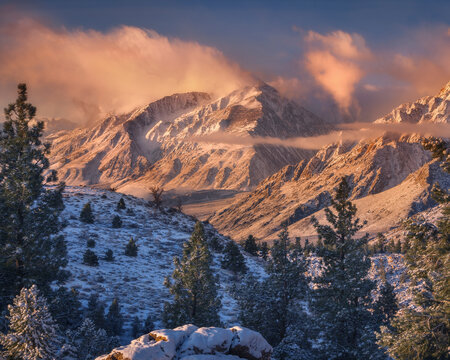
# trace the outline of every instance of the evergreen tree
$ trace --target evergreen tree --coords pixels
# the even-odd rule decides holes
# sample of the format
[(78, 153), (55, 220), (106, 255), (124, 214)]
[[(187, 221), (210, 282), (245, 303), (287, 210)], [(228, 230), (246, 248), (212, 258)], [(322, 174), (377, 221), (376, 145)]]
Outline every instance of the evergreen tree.
[(85, 204), (80, 214), (80, 220), (86, 223), (90, 224), (94, 223), (95, 218), (92, 211), (91, 204), (90, 202), (89, 202)]
[(168, 276), (164, 284), (169, 288), (170, 293), (174, 296), (173, 302), (166, 302), (164, 306), (163, 320), (166, 326), (171, 327), (175, 327), (183, 324), (192, 323), (198, 326), (213, 326), (221, 324), (218, 313), (221, 306), (221, 302), (217, 292), (217, 280), (214, 276), (211, 268), (212, 260), (208, 247), (204, 232), (203, 226), (201, 222), (197, 222), (190, 238), (183, 246), (183, 255), (181, 260), (175, 256), (174, 261), (175, 269), (172, 275), (173, 282)]
[[(401, 309), (391, 321), (389, 327), (382, 327), (381, 332), (378, 336), (380, 345), (387, 348), (389, 355), (396, 359), (448, 359), (448, 350), (450, 326), (450, 312), (449, 308), (450, 286), (450, 209), (448, 192), (442, 189), (439, 185), (435, 183), (432, 194), (435, 200), (444, 205), (442, 216), (436, 226), (424, 221), (413, 222), (412, 220), (407, 221), (405, 226), (408, 232), (409, 248), (405, 256), (407, 268), (407, 274), (410, 279), (410, 289), (413, 294), (412, 306)], [(450, 163), (448, 143), (441, 140), (432, 139), (425, 142), (425, 147), (433, 152), (433, 157), (441, 161), (441, 166), (444, 171), (450, 172)]]
[(373, 330), (373, 319), (370, 311), (373, 307), (371, 292), (375, 284), (367, 277), (371, 264), (370, 258), (365, 255), (364, 247), (368, 240), (368, 235), (355, 239), (356, 234), (363, 226), (355, 216), (357, 209), (348, 199), (351, 189), (344, 177), (339, 185), (334, 198), (331, 202), (334, 212), (329, 208), (325, 209), (326, 218), (330, 225), (321, 225), (314, 217), (312, 222), (319, 236), (323, 241), (323, 247), (321, 251), (323, 265), (322, 272), (313, 280), (315, 289), (313, 293), (312, 310), (316, 324), (316, 328), (322, 340), (317, 348), (319, 357), (325, 359), (372, 359), (377, 352)]
[(56, 291), (53, 292), (49, 302), (49, 309), (53, 317), (61, 329), (65, 330), (78, 328), (82, 321), (82, 316), (81, 305), (78, 292), (73, 288), (69, 290), (63, 287), (59, 287)]
[(94, 248), (96, 244), (95, 240), (90, 238), (88, 238), (86, 242), (86, 246), (89, 248)]
[(114, 298), (109, 308), (107, 316), (106, 315), (105, 329), (108, 335), (113, 335), (118, 336), (122, 333), (123, 321), (123, 317), (120, 312), (120, 308), (118, 300)]
[[(15, 103), (9, 105), (5, 110), (5, 119), (0, 135), (0, 302), (0, 314), (21, 289), (36, 284), (46, 294), (50, 291), (49, 284), (56, 280), (63, 280), (68, 274), (62, 269), (67, 265), (65, 239), (59, 233), (62, 227), (59, 216), (64, 207), (62, 196), (64, 185), (60, 184), (52, 189), (44, 187), (44, 174), (49, 168), (48, 156), (50, 149), (50, 144), (41, 142), (44, 126), (43, 122), (35, 121), (36, 108), (27, 102), (27, 89), (25, 84), (19, 84), (18, 89), (18, 97)], [(52, 171), (46, 183), (56, 180), (56, 173)]]
[(96, 294), (92, 294), (89, 299), (88, 303), (88, 307), (86, 313), (86, 318), (87, 318), (91, 319), (96, 327), (96, 328), (101, 329), (105, 329), (106, 325), (105, 314), (105, 307), (104, 303), (100, 302), (98, 299), (98, 295)]
[(147, 334), (154, 330), (155, 330), (153, 319), (151, 315), (149, 314), (145, 320), (144, 323), (143, 328), (142, 330), (143, 334)]
[(93, 360), (98, 356), (109, 353), (115, 347), (119, 346), (119, 341), (117, 337), (107, 335), (106, 330), (97, 328), (91, 319), (86, 318), (80, 326), (75, 330), (69, 330), (66, 334), (66, 338), (67, 340), (62, 349), (63, 359), (66, 360), (72, 359), (81, 360)]
[(254, 256), (257, 256), (258, 252), (258, 247), (256, 243), (256, 240), (253, 235), (249, 235), (247, 239), (245, 240), (243, 248), (245, 249), (243, 250)]
[(143, 328), (140, 320), (138, 316), (136, 316), (133, 318), (132, 327), (132, 336), (135, 340), (137, 338), (143, 334)]
[(388, 325), (390, 321), (399, 309), (397, 300), (395, 295), (394, 288), (390, 283), (385, 280), (382, 283), (379, 290), (379, 296), (375, 304), (375, 319), (377, 326), (384, 326)]
[(90, 266), (98, 266), (99, 264), (97, 255), (92, 250), (88, 249), (87, 249), (83, 255), (83, 264)]
[(41, 359), (45, 360), (56, 359), (60, 343), (57, 333), (57, 326), (50, 313), (45, 298), (40, 295), (35, 284), (29, 289), (23, 288), (18, 296), (15, 297), (13, 304), (8, 306), (9, 314), (8, 319), (10, 324), (9, 332), (5, 335), (0, 333), (0, 343), (4, 349), (3, 354), (6, 358), (29, 360), (36, 360)]
[(114, 261), (114, 255), (112, 250), (111, 249), (107, 249), (105, 253), (105, 261), (112, 262)]
[(262, 242), (261, 245), (259, 254), (260, 256), (263, 260), (267, 260), (268, 254), (269, 254), (269, 250), (268, 243), (266, 242)]
[(122, 210), (126, 209), (126, 207), (125, 202), (123, 198), (121, 198), (118, 203), (117, 206), (117, 210)]
[(221, 264), (222, 268), (230, 270), (235, 273), (246, 273), (247, 269), (244, 256), (242, 255), (238, 246), (234, 241), (229, 241), (225, 247), (224, 252), (224, 256)]
[(120, 217), (121, 216), (115, 215), (113, 218), (112, 223), (112, 227), (115, 228), (121, 228), (122, 226), (122, 221)]
[(131, 237), (130, 238), (130, 239), (126, 246), (125, 251), (125, 255), (128, 256), (132, 257), (136, 257), (138, 253), (138, 247), (135, 240)]
[[(270, 277), (261, 282), (249, 275), (243, 284), (235, 289), (235, 296), (238, 302), (240, 309), (239, 317), (243, 325), (260, 332), (273, 346), (277, 346), (286, 337), (294, 334), (288, 334), (290, 330), (301, 331), (300, 323), (305, 321), (306, 316), (302, 310), (301, 301), (306, 299), (308, 292), (307, 281), (305, 277), (306, 264), (303, 255), (297, 246), (291, 246), (288, 235), (287, 227), (285, 225), (277, 241), (275, 241), (271, 249), (271, 257), (268, 261), (267, 271)], [(308, 344), (303, 344), (302, 348), (306, 348)]]
[(383, 233), (379, 232), (377, 235), (376, 241), (375, 244), (375, 253), (385, 253), (386, 248), (386, 244), (387, 240)]

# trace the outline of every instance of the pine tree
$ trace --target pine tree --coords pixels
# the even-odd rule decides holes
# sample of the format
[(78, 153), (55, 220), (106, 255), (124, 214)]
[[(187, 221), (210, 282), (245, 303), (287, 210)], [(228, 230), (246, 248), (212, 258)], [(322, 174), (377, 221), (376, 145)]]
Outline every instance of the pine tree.
[(98, 266), (99, 264), (97, 255), (92, 250), (88, 249), (87, 249), (83, 255), (83, 264), (90, 266)]
[(230, 270), (236, 274), (239, 273), (244, 273), (248, 270), (246, 265), (244, 256), (242, 255), (238, 246), (234, 241), (229, 241), (225, 247), (224, 252), (224, 256), (221, 264), (222, 268)]
[(119, 342), (117, 337), (107, 335), (106, 330), (97, 328), (91, 319), (86, 318), (80, 326), (75, 330), (69, 330), (66, 334), (66, 338), (67, 340), (62, 349), (63, 359), (92, 360), (96, 358), (97, 356), (109, 353), (115, 347), (119, 346)]
[(95, 217), (92, 211), (91, 204), (90, 202), (89, 202), (85, 204), (80, 214), (80, 220), (86, 223), (90, 224), (94, 223)]
[(131, 237), (130, 238), (130, 239), (126, 246), (125, 251), (125, 255), (128, 256), (132, 257), (136, 257), (138, 253), (138, 247), (135, 240)]
[(94, 239), (88, 238), (86, 242), (86, 246), (89, 248), (95, 248), (96, 243)]
[[(411, 220), (407, 221), (405, 226), (408, 232), (409, 248), (405, 256), (407, 268), (407, 274), (410, 279), (410, 289), (413, 294), (412, 306), (401, 309), (391, 321), (390, 326), (382, 327), (379, 335), (379, 345), (386, 347), (390, 356), (398, 360), (411, 359), (448, 359), (448, 350), (450, 326), (450, 311), (449, 307), (450, 291), (450, 213), (449, 197), (448, 193), (435, 183), (432, 194), (434, 199), (444, 205), (442, 215), (436, 226), (424, 221), (415, 222)], [(425, 142), (425, 148), (433, 151), (433, 157), (441, 161), (441, 166), (444, 171), (450, 173), (450, 163), (448, 143), (441, 140), (432, 139)]]
[(138, 316), (136, 316), (133, 318), (132, 327), (132, 336), (135, 340), (137, 338), (143, 334), (143, 328), (140, 320)]
[(106, 315), (105, 329), (109, 335), (118, 336), (122, 333), (123, 321), (123, 317), (120, 311), (119, 301), (115, 298), (112, 302), (109, 308), (107, 316)]
[(258, 247), (256, 243), (256, 240), (253, 235), (249, 235), (247, 239), (245, 240), (244, 245), (243, 247), (244, 251), (248, 252), (250, 255), (257, 256), (258, 252)]
[(385, 253), (386, 251), (386, 244), (387, 240), (383, 233), (379, 232), (377, 235), (377, 237), (375, 245), (375, 252), (378, 253)]
[(154, 330), (155, 330), (153, 319), (151, 315), (149, 314), (146, 318), (144, 322), (143, 328), (142, 331), (145, 334), (149, 333)]
[(375, 304), (375, 310), (374, 314), (376, 323), (378, 327), (388, 325), (390, 321), (397, 312), (399, 308), (398, 307), (398, 303), (395, 295), (394, 288), (390, 283), (385, 280), (382, 283), (379, 290), (379, 296)]
[(115, 228), (121, 228), (122, 226), (122, 221), (120, 217), (121, 216), (115, 215), (113, 218), (112, 223), (112, 227)]
[(203, 226), (201, 222), (197, 222), (190, 238), (183, 246), (183, 255), (181, 260), (175, 256), (174, 261), (175, 269), (172, 275), (172, 280), (168, 277), (164, 283), (174, 297), (173, 302), (166, 302), (164, 306), (163, 320), (166, 326), (171, 327), (175, 327), (183, 324), (192, 323), (198, 326), (216, 326), (220, 324), (218, 312), (221, 306), (221, 302), (217, 292), (217, 280), (214, 276), (211, 268), (212, 258), (208, 248), (207, 241), (205, 237)]
[[(56, 280), (63, 280), (68, 274), (63, 269), (67, 263), (64, 237), (58, 234), (62, 227), (59, 216), (64, 207), (62, 196), (64, 185), (60, 184), (51, 189), (44, 187), (44, 174), (49, 168), (48, 156), (50, 149), (50, 145), (41, 141), (44, 126), (43, 122), (35, 121), (36, 108), (27, 102), (27, 89), (25, 84), (19, 84), (18, 89), (18, 97), (15, 103), (9, 105), (5, 110), (5, 119), (0, 135), (0, 302), (0, 313), (21, 289), (36, 284), (46, 294), (50, 291), (49, 284)], [(52, 171), (46, 182), (56, 181), (56, 173)]]
[(268, 254), (269, 254), (269, 250), (268, 243), (266, 242), (262, 242), (261, 245), (259, 254), (260, 256), (263, 260), (267, 260)]
[(114, 255), (112, 250), (111, 249), (107, 249), (105, 253), (105, 261), (112, 262), (114, 261)]
[(105, 329), (106, 325), (105, 315), (105, 307), (104, 303), (100, 302), (98, 299), (98, 295), (94, 294), (92, 294), (89, 299), (88, 303), (88, 307), (86, 313), (86, 318), (87, 318), (91, 319), (96, 327), (96, 328), (101, 329)]
[(320, 275), (313, 279), (315, 289), (313, 293), (312, 309), (318, 333), (321, 339), (320, 345), (317, 349), (321, 359), (367, 359), (372, 357), (377, 351), (372, 325), (373, 319), (370, 311), (373, 307), (371, 292), (375, 284), (367, 277), (371, 264), (370, 258), (365, 255), (364, 248), (368, 241), (368, 234), (360, 238), (355, 238), (356, 233), (364, 226), (355, 216), (357, 211), (356, 206), (348, 200), (351, 189), (344, 177), (339, 185), (334, 198), (331, 202), (334, 212), (329, 208), (325, 209), (326, 218), (330, 225), (321, 225), (314, 217), (312, 222), (319, 236), (323, 241), (323, 248), (321, 252), (323, 267)]
[(68, 290), (62, 286), (53, 292), (49, 302), (49, 308), (53, 318), (62, 330), (74, 329), (80, 325), (82, 321), (82, 316), (81, 305), (78, 292), (73, 288)]
[(125, 202), (123, 198), (121, 198), (118, 203), (117, 206), (116, 210), (117, 209), (118, 210), (122, 210), (126, 209), (126, 207)]
[(0, 343), (4, 349), (3, 355), (8, 358), (28, 360), (49, 359), (56, 359), (60, 343), (57, 331), (57, 326), (50, 314), (47, 304), (46, 299), (40, 295), (36, 285), (33, 285), (30, 289), (23, 288), (18, 296), (15, 297), (13, 304), (8, 306), (10, 327), (9, 332), (5, 335), (0, 333)]
[(261, 283), (249, 274), (241, 286), (237, 286), (234, 293), (240, 308), (239, 318), (243, 325), (260, 332), (273, 346), (277, 346), (287, 336), (289, 331), (294, 329), (301, 330), (298, 326), (306, 317), (302, 310), (301, 302), (307, 298), (308, 290), (307, 281), (305, 275), (306, 266), (304, 257), (299, 248), (290, 244), (287, 228), (285, 225), (277, 241), (275, 241), (271, 249), (271, 257), (268, 261), (267, 271), (270, 276)]

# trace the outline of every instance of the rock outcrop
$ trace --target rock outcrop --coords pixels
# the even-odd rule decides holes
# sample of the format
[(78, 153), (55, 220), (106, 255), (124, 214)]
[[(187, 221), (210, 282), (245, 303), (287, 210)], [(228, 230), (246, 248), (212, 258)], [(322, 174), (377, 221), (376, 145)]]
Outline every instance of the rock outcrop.
[(128, 345), (113, 349), (109, 355), (100, 356), (96, 360), (220, 360), (237, 360), (241, 359), (256, 360), (270, 360), (272, 352), (272, 348), (262, 336), (257, 332), (238, 326), (226, 329), (213, 327), (199, 328), (193, 325), (186, 325), (172, 329), (155, 330), (133, 341)]

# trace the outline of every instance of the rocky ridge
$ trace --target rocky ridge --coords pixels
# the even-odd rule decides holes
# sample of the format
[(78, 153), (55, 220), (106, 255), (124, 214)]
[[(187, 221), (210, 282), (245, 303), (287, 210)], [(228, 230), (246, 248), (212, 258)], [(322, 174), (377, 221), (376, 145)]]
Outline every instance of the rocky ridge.
[(176, 94), (164, 98), (128, 114), (109, 116), (92, 127), (53, 134), (49, 138), (53, 145), (51, 160), (53, 168), (58, 170), (61, 179), (72, 185), (96, 185), (111, 186), (123, 192), (136, 193), (135, 189), (147, 189), (151, 184), (168, 189), (219, 189), (248, 190), (286, 165), (310, 158), (315, 153), (311, 150), (265, 145), (244, 145), (198, 142), (195, 138), (207, 135), (224, 133), (236, 136), (262, 136), (282, 138), (323, 134), (328, 130), (322, 120), (294, 102), (281, 97), (276, 90), (264, 83), (256, 86), (239, 89), (224, 97), (215, 100), (205, 93)]
[[(251, 234), (261, 239), (273, 239), (283, 223), (288, 222), (292, 236), (310, 236), (316, 234), (310, 223), (310, 216), (324, 217), (322, 209), (329, 205), (334, 191), (342, 176), (347, 176), (352, 188), (351, 199), (357, 204), (361, 218), (368, 220), (369, 226), (363, 230), (374, 233), (387, 230), (397, 225), (400, 220), (435, 204), (429, 197), (432, 182), (438, 181), (443, 187), (450, 187), (450, 179), (431, 158), (431, 154), (423, 149), (418, 136), (396, 136), (388, 134), (378, 138), (355, 143), (333, 144), (326, 146), (320, 150), (308, 161), (302, 161), (295, 165), (289, 165), (260, 183), (255, 190), (226, 208), (219, 211), (210, 218), (211, 223), (220, 231), (236, 239), (241, 239)], [(406, 121), (416, 123), (432, 122), (437, 123), (449, 123), (450, 84), (436, 96), (423, 98), (414, 103), (402, 105), (389, 114), (375, 122), (401, 122)]]

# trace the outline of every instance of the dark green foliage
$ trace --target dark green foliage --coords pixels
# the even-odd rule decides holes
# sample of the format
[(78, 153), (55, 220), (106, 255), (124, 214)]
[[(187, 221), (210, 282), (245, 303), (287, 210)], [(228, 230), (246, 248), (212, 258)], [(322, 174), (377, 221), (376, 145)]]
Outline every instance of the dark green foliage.
[(113, 252), (111, 249), (107, 249), (105, 253), (105, 261), (111, 262), (114, 261), (114, 257)]
[(321, 344), (316, 348), (319, 358), (328, 359), (370, 359), (378, 353), (374, 335), (374, 321), (371, 311), (373, 304), (371, 292), (374, 288), (374, 282), (367, 277), (371, 262), (364, 249), (368, 241), (368, 235), (355, 239), (356, 234), (363, 226), (356, 217), (357, 208), (348, 199), (351, 190), (345, 178), (343, 178), (331, 203), (334, 213), (330, 208), (324, 209), (329, 225), (321, 225), (314, 217), (312, 222), (323, 244), (321, 255), (323, 263), (322, 273), (313, 280), (315, 286), (311, 308), (318, 336), (322, 339)]
[(235, 273), (246, 273), (247, 269), (244, 256), (242, 255), (238, 246), (234, 241), (229, 241), (225, 247), (224, 251), (224, 255), (223, 259), (221, 263), (222, 268), (227, 269)]
[(375, 313), (376, 322), (378, 326), (384, 326), (388, 325), (393, 316), (396, 314), (399, 309), (393, 286), (386, 281), (383, 281), (380, 287), (379, 292), (379, 297), (375, 304)]
[(59, 287), (56, 291), (54, 291), (49, 299), (49, 309), (54, 319), (62, 330), (74, 329), (81, 325), (82, 317), (81, 305), (78, 292), (73, 288), (69, 290), (63, 287)]
[(268, 261), (267, 271), (270, 276), (261, 283), (250, 275), (241, 286), (236, 287), (235, 294), (240, 307), (240, 319), (243, 325), (260, 332), (272, 345), (276, 346), (289, 334), (289, 330), (301, 329), (299, 324), (305, 321), (306, 316), (303, 312), (299, 302), (306, 299), (308, 292), (308, 287), (305, 275), (306, 265), (303, 255), (296, 246), (291, 246), (286, 225), (279, 235), (279, 239), (275, 241), (271, 249), (271, 257)]
[(86, 242), (86, 246), (89, 248), (95, 248), (96, 243), (94, 239), (90, 238), (88, 238)]
[(135, 339), (144, 334), (142, 325), (141, 321), (138, 316), (136, 316), (133, 318), (132, 327), (132, 337)]
[(222, 252), (224, 250), (223, 247), (223, 246), (219, 240), (216, 236), (214, 236), (209, 240), (208, 244), (211, 250), (218, 252)]
[(45, 296), (50, 292), (49, 284), (56, 280), (63, 280), (68, 274), (62, 269), (67, 265), (65, 239), (58, 234), (62, 228), (59, 216), (64, 207), (62, 196), (64, 185), (60, 184), (52, 189), (44, 188), (44, 174), (50, 165), (47, 156), (50, 151), (50, 144), (41, 142), (44, 126), (43, 122), (33, 120), (37, 109), (27, 102), (27, 90), (25, 84), (19, 84), (18, 89), (18, 97), (15, 103), (10, 104), (5, 110), (5, 119), (0, 135), (0, 301), (0, 314), (7, 304), (11, 303), (14, 296), (22, 289), (36, 283)]
[[(410, 279), (410, 289), (413, 294), (413, 306), (401, 309), (393, 318), (388, 326), (381, 328), (381, 332), (378, 336), (380, 345), (386, 347), (389, 355), (396, 359), (402, 360), (411, 359), (448, 359), (448, 350), (450, 326), (450, 312), (449, 308), (450, 288), (450, 215), (449, 194), (436, 183), (433, 189), (433, 196), (435, 200), (443, 204), (443, 214), (436, 226), (424, 221), (406, 221), (405, 228), (408, 232), (409, 245), (405, 257), (407, 268), (407, 274)], [(424, 143), (425, 147), (433, 152), (433, 157), (440, 160), (442, 169), (448, 173), (450, 169), (450, 164), (448, 144), (442, 140), (432, 139)]]
[(121, 216), (115, 215), (112, 221), (112, 227), (115, 228), (121, 228), (122, 226), (122, 221), (120, 217)]
[(269, 254), (269, 250), (268, 243), (266, 242), (262, 242), (260, 247), (259, 254), (259, 255), (262, 259), (267, 260), (268, 254)]
[(182, 260), (175, 256), (174, 261), (175, 269), (172, 275), (172, 279), (166, 278), (165, 284), (174, 298), (172, 302), (165, 302), (164, 307), (163, 320), (166, 326), (171, 327), (175, 327), (184, 324), (192, 323), (200, 327), (205, 326), (215, 326), (220, 325), (220, 321), (218, 313), (221, 306), (221, 302), (217, 292), (217, 280), (214, 275), (211, 268), (212, 259), (208, 247), (204, 232), (203, 226), (201, 222), (197, 222), (190, 238), (183, 246), (183, 253)]
[(108, 335), (115, 336), (119, 336), (122, 332), (123, 322), (123, 318), (120, 312), (120, 308), (118, 300), (115, 298), (112, 302), (109, 308), (108, 313), (105, 320), (105, 329)]
[(245, 241), (243, 247), (244, 251), (245, 251), (254, 256), (256, 256), (258, 253), (258, 247), (256, 243), (256, 240), (253, 235), (249, 235), (247, 239)]
[(115, 347), (119, 346), (119, 341), (117, 337), (107, 335), (106, 331), (103, 329), (98, 329), (90, 318), (86, 318), (83, 322), (77, 329), (68, 331), (66, 334), (66, 342), (61, 350), (64, 359), (92, 360), (98, 356), (109, 353)]
[(386, 244), (387, 240), (385, 236), (381, 232), (377, 234), (377, 236), (376, 241), (374, 245), (374, 253), (385, 253), (386, 251)]
[(92, 224), (93, 223), (94, 223), (95, 218), (92, 211), (91, 204), (90, 202), (89, 202), (85, 204), (80, 214), (80, 220), (86, 223)]
[(99, 264), (97, 255), (92, 250), (88, 249), (87, 249), (84, 254), (83, 257), (83, 264), (90, 266), (98, 266)]
[(121, 198), (118, 203), (117, 206), (117, 210), (121, 210), (126, 209), (126, 207), (125, 202), (123, 198)]
[(104, 303), (99, 301), (98, 299), (98, 295), (94, 294), (92, 294), (89, 299), (88, 303), (88, 307), (86, 313), (86, 318), (88, 318), (92, 320), (94, 324), (97, 329), (105, 329), (106, 325), (105, 316), (105, 307)]
[(143, 334), (147, 334), (154, 330), (155, 330), (153, 319), (151, 315), (149, 314), (145, 320), (144, 323), (142, 330)]
[(125, 249), (125, 255), (128, 256), (132, 257), (136, 257), (138, 253), (138, 247), (135, 240), (131, 237)]

